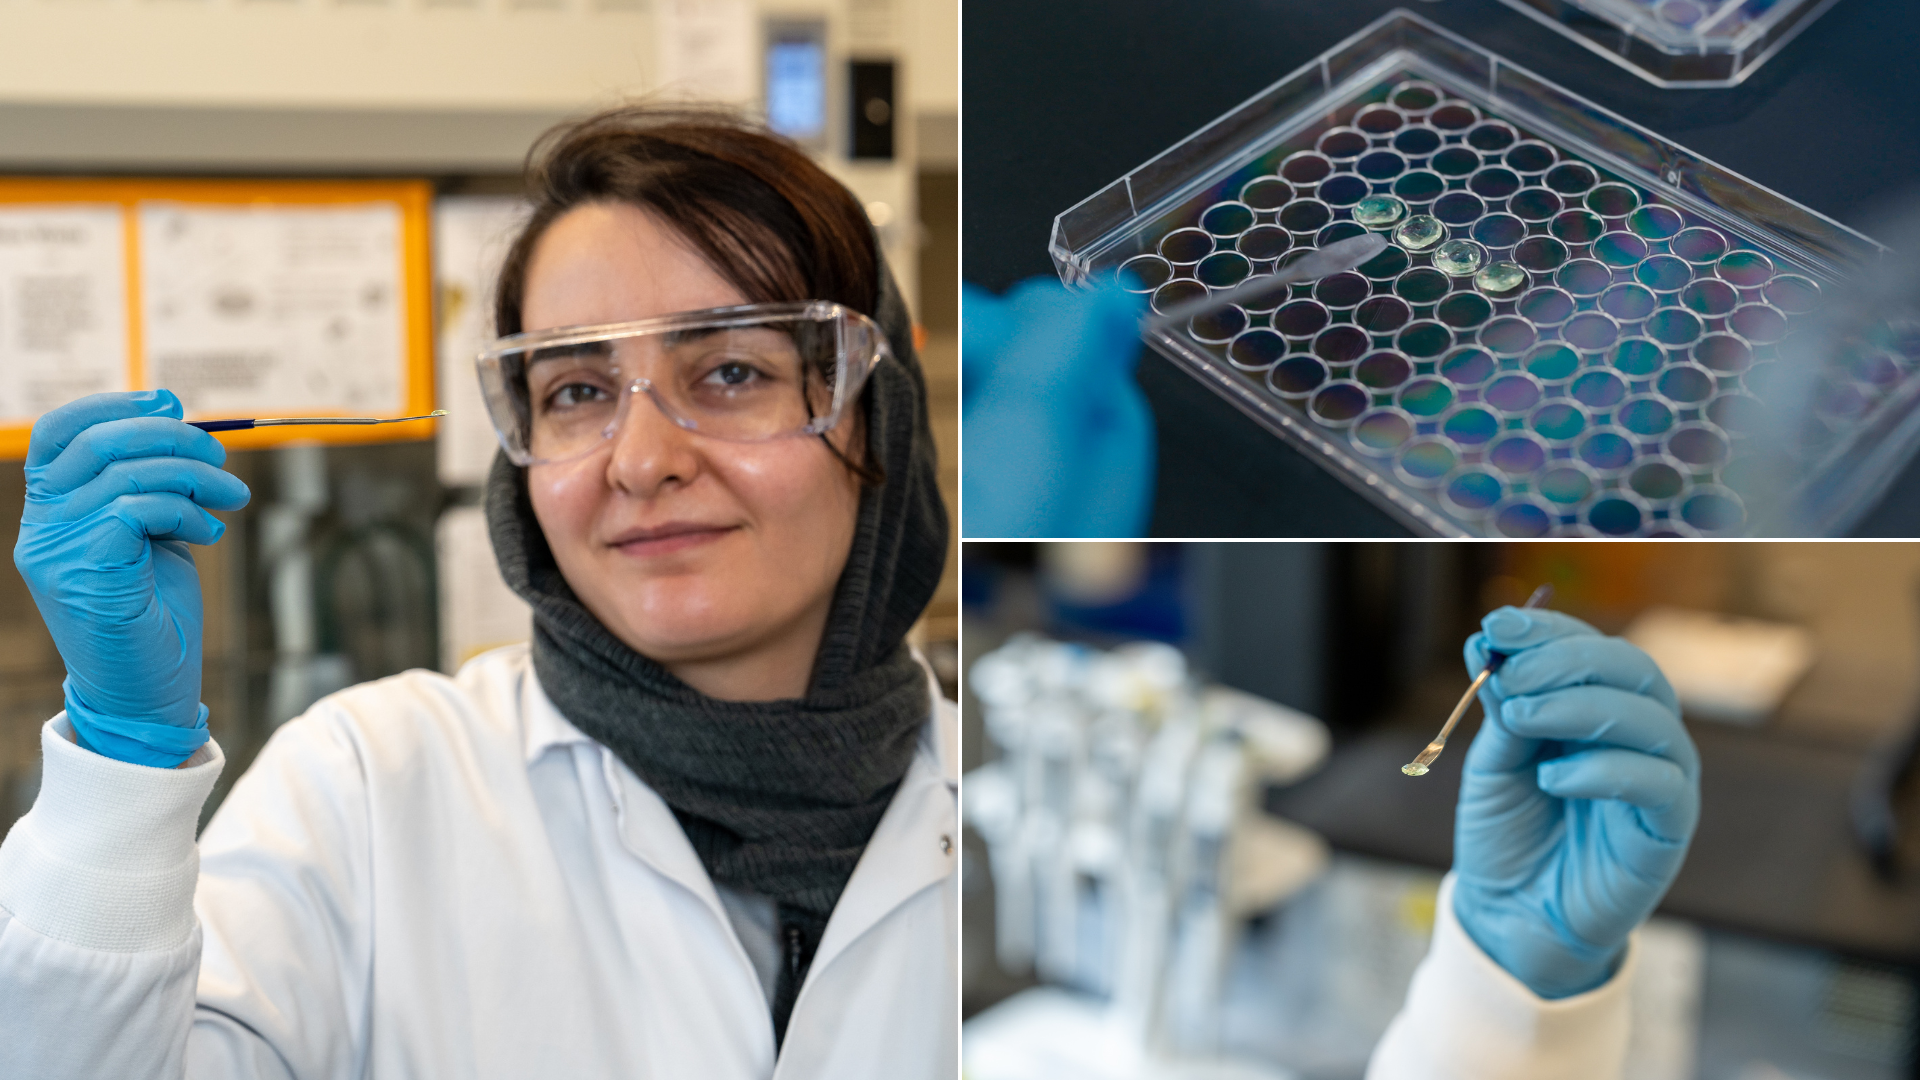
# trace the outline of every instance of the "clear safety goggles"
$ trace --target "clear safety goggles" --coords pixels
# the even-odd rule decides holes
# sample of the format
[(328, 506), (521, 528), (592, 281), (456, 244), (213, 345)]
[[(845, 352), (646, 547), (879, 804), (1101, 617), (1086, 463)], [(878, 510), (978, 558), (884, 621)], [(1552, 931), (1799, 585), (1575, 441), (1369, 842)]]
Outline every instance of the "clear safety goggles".
[(561, 462), (587, 455), (618, 433), (637, 397), (644, 394), (663, 415), (683, 429), (722, 440), (750, 442), (823, 434), (838, 425), (877, 363), (892, 354), (884, 334), (870, 318), (831, 302), (809, 301), (707, 309), (630, 322), (528, 332), (502, 338), (477, 358), (479, 377), (490, 418), (510, 459), (520, 466)]

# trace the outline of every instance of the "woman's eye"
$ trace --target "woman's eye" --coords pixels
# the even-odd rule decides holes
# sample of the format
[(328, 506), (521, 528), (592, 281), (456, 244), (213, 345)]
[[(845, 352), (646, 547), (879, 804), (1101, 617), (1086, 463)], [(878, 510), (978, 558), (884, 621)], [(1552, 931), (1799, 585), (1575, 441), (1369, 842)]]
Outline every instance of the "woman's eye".
[(550, 409), (560, 409), (573, 408), (603, 400), (610, 396), (602, 388), (585, 383), (566, 383), (547, 394), (546, 400)]
[(709, 371), (705, 381), (730, 389), (747, 385), (760, 378), (760, 373), (750, 365), (737, 361), (727, 361), (719, 364)]

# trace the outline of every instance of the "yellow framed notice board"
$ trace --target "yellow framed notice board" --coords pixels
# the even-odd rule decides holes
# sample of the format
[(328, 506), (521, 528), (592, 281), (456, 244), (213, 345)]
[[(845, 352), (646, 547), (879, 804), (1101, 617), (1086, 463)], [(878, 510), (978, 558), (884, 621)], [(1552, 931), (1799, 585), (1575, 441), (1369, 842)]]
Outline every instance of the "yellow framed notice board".
[[(0, 458), (24, 458), (35, 418), (86, 393), (165, 387), (180, 396), (188, 419), (336, 415), (394, 417), (427, 413), (434, 407), (430, 242), (431, 185), (425, 181), (270, 181), (0, 178)], [(255, 448), (288, 441), (371, 442), (432, 437), (431, 421), (393, 425), (251, 429), (218, 434), (230, 448)]]

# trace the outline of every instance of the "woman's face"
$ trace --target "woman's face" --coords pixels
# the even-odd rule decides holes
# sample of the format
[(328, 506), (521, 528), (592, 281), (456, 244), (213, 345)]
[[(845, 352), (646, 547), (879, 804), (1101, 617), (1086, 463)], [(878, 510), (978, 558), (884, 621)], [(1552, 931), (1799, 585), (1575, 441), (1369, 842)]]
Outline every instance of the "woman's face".
[[(646, 395), (637, 395), (616, 435), (584, 459), (528, 468), (528, 485), (534, 511), (566, 580), (589, 610), (621, 640), (709, 696), (738, 700), (765, 700), (803, 695), (838, 580), (850, 550), (860, 492), (858, 479), (816, 438), (783, 438), (757, 443), (725, 442), (687, 431), (665, 418)], [(605, 203), (580, 206), (555, 219), (538, 242), (529, 261), (522, 315), (525, 330), (617, 322), (748, 302), (661, 217), (632, 205)], [(845, 450), (858, 423), (839, 423), (829, 437)]]

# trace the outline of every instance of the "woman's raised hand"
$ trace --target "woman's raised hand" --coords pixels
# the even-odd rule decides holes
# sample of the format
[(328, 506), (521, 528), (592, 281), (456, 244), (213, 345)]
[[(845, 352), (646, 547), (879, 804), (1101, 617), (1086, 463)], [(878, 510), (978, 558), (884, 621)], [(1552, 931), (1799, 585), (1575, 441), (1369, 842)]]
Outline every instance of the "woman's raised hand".
[(251, 497), (243, 482), (220, 469), (226, 450), (214, 437), (182, 422), (182, 405), (172, 392), (93, 394), (48, 413), (34, 425), (26, 466), (26, 503), (14, 558), (66, 664), (65, 697), (68, 715), (83, 744), (109, 758), (167, 768), (186, 760), (206, 739), (205, 708), (200, 704), (202, 612), (200, 585), (187, 544), (214, 544), (225, 529), (207, 510), (236, 510)]
[(1699, 814), (1699, 757), (1679, 717), (1678, 699), (1657, 666), (1641, 649), (1561, 613), (1507, 607), (1491, 612), (1465, 646), (1467, 668), (1477, 675), (1493, 650), (1511, 656), (1480, 692), (1487, 717), (1467, 754), (1456, 822), (1454, 909), (1460, 924), (1485, 952), (1542, 998), (1563, 998), (1595, 988), (1612, 976), (1623, 954), (1629, 932), (1650, 914), (1670, 886), (1685, 857)]

